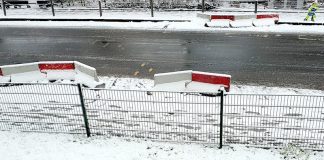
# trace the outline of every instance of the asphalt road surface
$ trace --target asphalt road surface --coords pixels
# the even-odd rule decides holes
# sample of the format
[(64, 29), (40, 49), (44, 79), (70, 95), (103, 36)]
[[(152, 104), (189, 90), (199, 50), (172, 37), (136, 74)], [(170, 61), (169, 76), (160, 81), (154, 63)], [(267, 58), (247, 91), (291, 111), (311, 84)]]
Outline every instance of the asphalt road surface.
[(254, 84), (272, 86), (281, 86), (316, 89), (324, 90), (324, 35), (316, 35), (280, 34), (255, 33), (225, 32), (214, 33), (155, 31), (93, 29), (57, 28), (24, 28), (0, 27), (0, 65), (49, 60), (76, 60), (97, 68), (99, 75), (133, 76), (138, 77), (152, 78), (155, 73), (193, 69), (194, 70), (230, 74), (235, 84)]

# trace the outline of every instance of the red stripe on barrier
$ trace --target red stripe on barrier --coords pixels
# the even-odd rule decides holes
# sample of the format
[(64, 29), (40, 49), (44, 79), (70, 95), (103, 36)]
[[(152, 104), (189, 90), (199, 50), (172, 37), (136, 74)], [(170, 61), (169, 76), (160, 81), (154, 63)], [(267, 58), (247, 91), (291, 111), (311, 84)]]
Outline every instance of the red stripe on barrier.
[(0, 76), (3, 76), (3, 73), (1, 67), (0, 70)]
[(234, 21), (235, 20), (235, 16), (231, 15), (211, 15), (211, 20), (216, 19), (228, 19)]
[(229, 92), (230, 86), (230, 82), (231, 78), (230, 77), (222, 76), (212, 75), (208, 75), (197, 73), (192, 73), (192, 81), (200, 82), (204, 83), (217, 84), (221, 85), (222, 84), (226, 87), (224, 87), (227, 92)]
[(279, 19), (279, 14), (260, 14), (262, 15), (257, 15), (257, 19), (270, 18), (275, 18)]
[(40, 70), (40, 71), (45, 70), (71, 70), (75, 69), (75, 67), (74, 63), (55, 63), (51, 64), (40, 64), (38, 65)]

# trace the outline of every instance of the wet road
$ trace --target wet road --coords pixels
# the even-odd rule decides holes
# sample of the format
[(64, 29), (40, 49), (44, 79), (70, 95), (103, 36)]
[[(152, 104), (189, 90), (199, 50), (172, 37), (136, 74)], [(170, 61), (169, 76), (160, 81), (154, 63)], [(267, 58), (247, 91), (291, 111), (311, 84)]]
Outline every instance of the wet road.
[(196, 70), (231, 74), (234, 82), (238, 84), (255, 84), (271, 86), (284, 86), (324, 90), (324, 35), (307, 35), (252, 33), (224, 32), (214, 33), (184, 32), (158, 31), (120, 30), (95, 29), (51, 28), (22, 28), (0, 27), (0, 65), (46, 60), (76, 60), (97, 68), (99, 75), (133, 76), (151, 78), (155, 73), (191, 69)]

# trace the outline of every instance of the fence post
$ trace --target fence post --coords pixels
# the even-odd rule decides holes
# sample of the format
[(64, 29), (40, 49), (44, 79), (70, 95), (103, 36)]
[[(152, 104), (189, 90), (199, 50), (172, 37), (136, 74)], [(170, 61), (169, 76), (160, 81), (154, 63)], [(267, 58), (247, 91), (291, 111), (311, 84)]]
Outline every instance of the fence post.
[(224, 100), (224, 92), (225, 91), (221, 90), (220, 95), (221, 96), (220, 103), (220, 134), (219, 149), (221, 149), (223, 145), (223, 116)]
[(79, 94), (81, 105), (82, 110), (83, 114), (83, 115), (85, 126), (87, 137), (90, 137), (91, 133), (90, 135), (90, 130), (88, 121), (87, 114), (84, 102), (84, 99), (82, 91), (81, 84), (78, 83), (77, 85), (78, 87)]
[(153, 0), (150, 0), (150, 5), (151, 13), (151, 17), (154, 17), (153, 8)]
[(101, 1), (100, 0), (98, 1), (99, 5), (99, 9), (100, 17), (102, 17), (102, 10)]
[(202, 12), (206, 11), (205, 10), (205, 0), (202, 0)]
[(6, 6), (4, 0), (2, 0), (2, 7), (4, 15), (5, 17), (6, 15)]
[(53, 1), (54, 0), (51, 0), (51, 5), (52, 15), (55, 16), (54, 8)]

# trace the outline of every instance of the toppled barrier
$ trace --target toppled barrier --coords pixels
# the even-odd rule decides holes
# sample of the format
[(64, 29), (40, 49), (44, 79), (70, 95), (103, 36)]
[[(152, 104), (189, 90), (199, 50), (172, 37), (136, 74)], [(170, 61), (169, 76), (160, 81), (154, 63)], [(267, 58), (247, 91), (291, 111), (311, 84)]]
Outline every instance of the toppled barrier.
[(42, 82), (47, 81), (51, 82), (61, 80), (67, 80), (72, 81), (76, 83), (80, 83), (86, 86), (91, 88), (102, 87), (103, 83), (100, 82), (97, 75), (96, 69), (90, 66), (81, 63), (76, 61), (46, 61), (42, 62), (26, 63), (22, 64), (8, 65), (0, 66), (0, 82), (28, 83), (33, 82)]
[(154, 77), (154, 85), (153, 90), (160, 91), (165, 91), (186, 92), (190, 92), (211, 93), (218, 93), (218, 91), (224, 88), (228, 93), (230, 90), (230, 85), (231, 77), (230, 75), (213, 73), (193, 71), (189, 70), (185, 71), (174, 72), (155, 74)]

